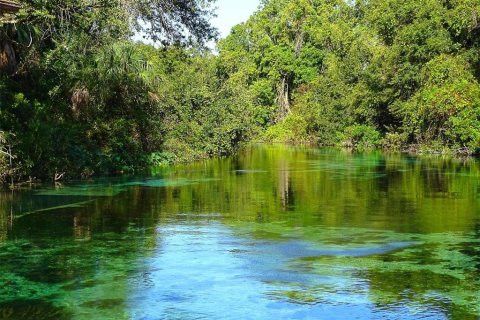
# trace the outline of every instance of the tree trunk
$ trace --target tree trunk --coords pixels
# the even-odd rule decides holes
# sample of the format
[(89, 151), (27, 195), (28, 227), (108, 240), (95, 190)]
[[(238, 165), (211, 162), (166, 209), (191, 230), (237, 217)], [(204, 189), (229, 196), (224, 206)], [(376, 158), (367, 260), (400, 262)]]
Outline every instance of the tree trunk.
[[(291, 96), (290, 96), (292, 88), (293, 80), (291, 75), (284, 74), (277, 89), (277, 101), (279, 106), (278, 121), (284, 120), (286, 116), (290, 113), (291, 109)], [(295, 56), (297, 59), (303, 47), (304, 43), (304, 32), (298, 32), (295, 38), (294, 45)]]
[(290, 113), (291, 106), (290, 105), (290, 92), (289, 79), (288, 75), (284, 75), (277, 90), (277, 97), (279, 108), (278, 120), (281, 121)]
[(0, 72), (10, 74), (15, 72), (17, 67), (17, 61), (15, 52), (10, 42), (3, 40), (5, 41), (0, 41)]
[(299, 32), (298, 31), (295, 41), (295, 55), (297, 59), (303, 47), (304, 43), (304, 35), (303, 31)]

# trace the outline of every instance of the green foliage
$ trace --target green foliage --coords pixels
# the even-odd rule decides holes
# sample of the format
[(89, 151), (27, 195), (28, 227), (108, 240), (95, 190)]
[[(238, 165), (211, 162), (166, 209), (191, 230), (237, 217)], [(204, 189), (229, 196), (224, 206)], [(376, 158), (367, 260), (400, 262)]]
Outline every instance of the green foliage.
[(471, 152), (479, 148), (479, 136), (478, 81), (480, 77), (479, 29), (480, 4), (470, 0), (459, 1), (413, 0), (402, 1), (386, 0), (329, 1), (269, 0), (246, 23), (235, 28), (230, 36), (220, 43), (220, 59), (226, 65), (224, 78), (235, 80), (238, 86), (247, 92), (257, 94), (261, 83), (261, 97), (269, 98), (251, 101), (268, 114), (266, 126), (279, 122), (266, 133), (267, 140), (302, 140), (302, 136), (294, 137), (281, 121), (293, 115), (299, 122), (309, 139), (323, 145), (345, 144), (350, 146), (369, 147), (377, 146), (383, 137), (382, 145), (398, 149), (408, 144), (438, 145), (452, 149), (466, 148)]
[[(2, 50), (4, 42), (15, 51), (16, 63), (14, 76), (10, 72), (3, 74), (0, 83), (0, 129), (16, 134), (15, 152), (18, 156), (17, 164), (23, 169), (18, 179), (31, 175), (43, 179), (51, 179), (65, 172), (67, 178), (119, 172), (130, 172), (141, 167), (175, 161), (192, 160), (213, 155), (232, 153), (245, 138), (254, 123), (241, 113), (252, 111), (232, 101), (243, 95), (238, 95), (217, 79), (217, 59), (199, 47), (216, 36), (216, 32), (208, 22), (213, 1), (106, 1), (102, 2), (49, 0), (40, 2), (25, 0), (23, 8), (15, 18), (15, 24), (6, 23), (0, 27)], [(143, 32), (164, 45), (160, 49), (130, 41), (134, 30)], [(195, 45), (195, 49), (186, 49), (185, 44)]]
[(380, 143), (380, 133), (373, 127), (365, 125), (354, 125), (346, 128), (344, 132), (340, 134), (340, 140), (343, 146), (351, 148), (368, 149), (377, 147)]
[(383, 148), (395, 151), (401, 151), (405, 146), (406, 145), (408, 136), (404, 133), (392, 132), (387, 132), (381, 141), (381, 144)]
[(480, 147), (480, 90), (479, 85), (467, 68), (468, 64), (460, 58), (445, 55), (441, 55), (426, 64), (422, 73), (423, 86), (411, 100), (405, 106), (403, 112), (408, 130), (413, 133), (418, 141), (425, 144), (436, 140), (441, 144), (458, 148), (468, 148), (473, 151)]
[[(143, 166), (198, 159), (235, 152), (242, 143), (259, 137), (266, 141), (342, 145), (358, 148), (387, 147), (400, 150), (412, 143), (424, 149), (464, 150), (467, 154), (480, 151), (480, 46), (479, 27), (480, 5), (474, 0), (443, 1), (429, 0), (364, 0), (348, 1), (266, 0), (247, 22), (234, 27), (230, 35), (218, 43), (219, 56), (209, 53), (201, 46), (217, 34), (208, 23), (213, 1), (186, 0), (182, 1), (39, 1), (25, 0), (23, 9), (0, 27), (0, 130), (14, 135), (17, 175), (50, 178), (64, 172), (70, 177), (130, 171)], [(136, 30), (162, 43), (160, 48), (134, 42), (130, 39)]]
[(285, 143), (303, 143), (308, 142), (309, 138), (306, 130), (307, 126), (306, 120), (300, 116), (292, 114), (286, 117), (282, 122), (268, 128), (263, 135), (262, 139), (266, 142)]
[(0, 131), (0, 182), (5, 182), (8, 177), (12, 175), (10, 163), (10, 158), (12, 155), (7, 145), (8, 142), (6, 133), (2, 131)]
[(172, 164), (176, 162), (177, 161), (177, 157), (174, 153), (170, 152), (154, 152), (149, 155), (147, 161), (148, 165), (155, 167), (163, 166)]

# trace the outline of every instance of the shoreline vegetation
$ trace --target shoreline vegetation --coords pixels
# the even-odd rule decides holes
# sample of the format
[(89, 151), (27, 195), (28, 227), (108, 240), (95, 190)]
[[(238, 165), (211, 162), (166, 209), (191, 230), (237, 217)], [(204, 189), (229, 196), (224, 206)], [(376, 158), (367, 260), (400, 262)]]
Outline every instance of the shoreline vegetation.
[[(262, 141), (254, 141), (241, 147), (233, 153), (224, 155), (225, 156), (232, 156), (238, 151), (253, 145), (268, 145), (272, 146), (277, 145), (318, 148), (327, 148), (347, 151), (348, 152), (382, 152), (386, 154), (399, 154), (421, 157), (445, 157), (460, 160), (478, 159), (478, 155), (474, 154), (468, 149), (463, 149), (453, 150), (446, 147), (442, 149), (433, 149), (429, 146), (415, 145), (406, 146), (400, 149), (376, 148), (359, 148), (345, 145), (341, 146), (326, 146), (306, 142), (278, 141), (272, 141), (268, 142)], [(85, 177), (70, 177), (62, 180), (64, 173), (62, 173), (62, 178), (58, 179), (54, 177), (50, 179), (42, 180), (30, 177), (23, 181), (19, 180), (9, 184), (6, 180), (3, 186), (11, 190), (19, 190), (28, 189), (35, 186), (42, 186), (49, 182), (53, 183), (60, 188), (63, 184), (73, 181), (87, 181), (93, 178), (101, 178), (121, 176), (125, 174), (138, 174), (146, 171), (149, 167), (139, 167), (127, 172), (112, 172), (108, 175), (93, 175)], [(213, 157), (203, 157), (187, 160), (178, 160), (170, 162), (163, 162), (150, 167), (169, 167), (181, 164), (187, 164), (211, 159)]]
[[(253, 141), (295, 143), (352, 148), (360, 150), (383, 149), (400, 152), (462, 156), (478, 156), (480, 149), (480, 3), (476, 0), (354, 0), (266, 0), (246, 23), (235, 26), (228, 37), (218, 42), (218, 54), (214, 54), (204, 45), (219, 35), (209, 22), (214, 12), (215, 0), (148, 1), (119, 0), (104, 2), (51, 0), (41, 1), (17, 1), (21, 9), (14, 13), (0, 13), (0, 181), (11, 185), (23, 181), (57, 181), (135, 171), (142, 168), (233, 154), (242, 146)], [(156, 41), (156, 46), (133, 41), (133, 36), (140, 33)]]

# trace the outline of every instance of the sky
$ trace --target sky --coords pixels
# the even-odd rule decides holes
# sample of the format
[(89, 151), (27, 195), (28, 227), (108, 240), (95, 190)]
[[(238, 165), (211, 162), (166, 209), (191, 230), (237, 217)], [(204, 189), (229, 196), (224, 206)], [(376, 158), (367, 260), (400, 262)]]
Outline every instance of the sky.
[(217, 27), (220, 32), (222, 38), (226, 37), (230, 32), (232, 27), (238, 24), (246, 21), (256, 10), (260, 4), (260, 0), (218, 0), (215, 6), (218, 8), (217, 13), (218, 17), (212, 20), (212, 24)]
[[(224, 38), (229, 35), (232, 27), (240, 23), (247, 21), (250, 16), (254, 13), (260, 4), (260, 0), (218, 0), (214, 5), (217, 9), (216, 11), (217, 17), (210, 22), (219, 30), (221, 38)], [(137, 33), (133, 38), (134, 40), (152, 44), (151, 40), (144, 39), (142, 35)], [(208, 46), (215, 51), (215, 43), (208, 43)]]

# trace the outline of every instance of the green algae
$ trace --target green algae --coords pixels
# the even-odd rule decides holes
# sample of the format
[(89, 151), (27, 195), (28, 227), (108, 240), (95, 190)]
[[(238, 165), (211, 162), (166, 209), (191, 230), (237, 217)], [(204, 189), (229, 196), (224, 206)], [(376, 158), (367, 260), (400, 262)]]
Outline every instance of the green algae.
[[(6, 306), (14, 305), (19, 301), (31, 301), (31, 307), (24, 310), (25, 319), (41, 316), (37, 309), (36, 301), (49, 301), (53, 318), (58, 310), (64, 310), (71, 314), (76, 314), (75, 319), (91, 319), (91, 314), (95, 314), (104, 319), (110, 318), (127, 319), (123, 303), (126, 291), (126, 278), (137, 268), (131, 263), (141, 252), (130, 250), (143, 244), (146, 229), (136, 228), (131, 228), (124, 234), (108, 233), (82, 244), (72, 241), (61, 241), (46, 244), (42, 241), (35, 241), (19, 240), (7, 243), (0, 247), (0, 285), (0, 301), (4, 302)], [(11, 310), (6, 307), (4, 312), (12, 317), (18, 316), (19, 310)], [(49, 313), (45, 309), (45, 319), (49, 319)]]
[(58, 308), (49, 303), (47, 303), (41, 300), (20, 300), (13, 303), (9, 302), (9, 303), (0, 302), (0, 319), (5, 320), (31, 319), (40, 320), (66, 320), (72, 318), (72, 314), (63, 308)]
[[(355, 228), (291, 227), (287, 222), (259, 223), (236, 223), (235, 230), (240, 234), (248, 234), (256, 238), (288, 243), (302, 238), (303, 246), (294, 246), (292, 251), (286, 253), (287, 265), (290, 270), (302, 270), (324, 277), (333, 277), (350, 278), (352, 282), (364, 278), (365, 283), (369, 283), (370, 300), (380, 305), (390, 305), (410, 303), (436, 305), (440, 307), (444, 304), (457, 306), (467, 318), (480, 313), (480, 297), (479, 256), (469, 253), (465, 249), (480, 250), (480, 240), (476, 233), (463, 233), (457, 232), (426, 234), (402, 233), (385, 230)], [(278, 299), (282, 297), (297, 303), (312, 304), (324, 303), (328, 295), (345, 289), (331, 285), (329, 291), (322, 287), (302, 287), (295, 289), (269, 293)], [(405, 246), (394, 248), (390, 251), (378, 252), (377, 247), (387, 246), (392, 243), (405, 243)], [(348, 288), (348, 292), (353, 292), (354, 288)]]

